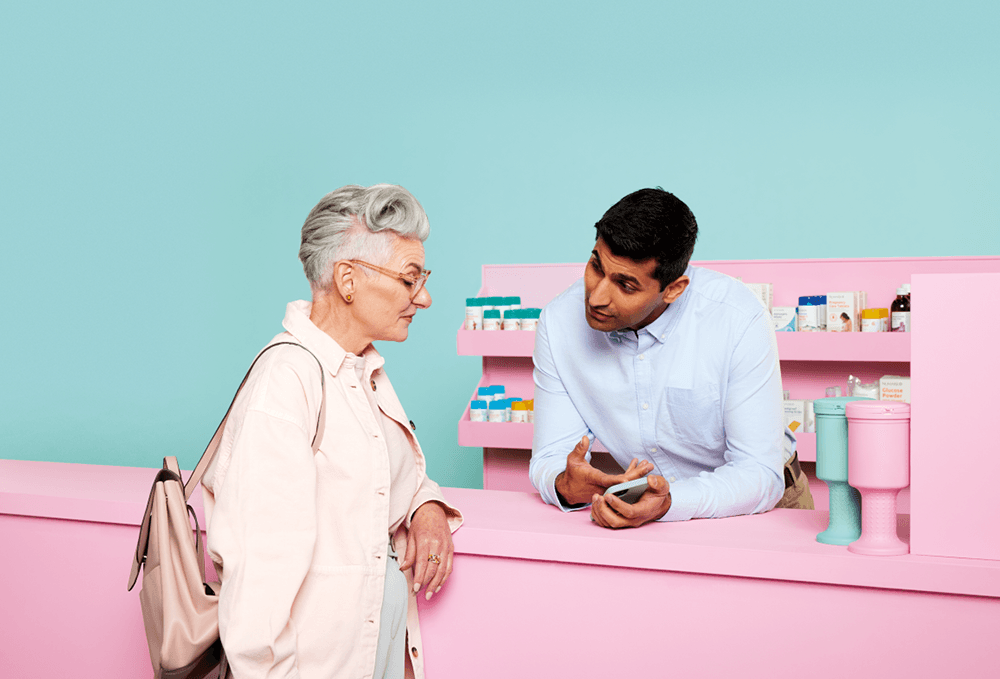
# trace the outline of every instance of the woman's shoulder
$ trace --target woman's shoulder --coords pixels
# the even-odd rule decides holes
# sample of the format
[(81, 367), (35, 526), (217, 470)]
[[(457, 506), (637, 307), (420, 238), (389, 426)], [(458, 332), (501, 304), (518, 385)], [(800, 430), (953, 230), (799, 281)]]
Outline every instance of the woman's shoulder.
[(282, 333), (269, 342), (258, 354), (248, 373), (245, 385), (247, 407), (272, 412), (293, 411), (295, 415), (301, 415), (300, 409), (312, 410), (318, 406), (324, 381), (323, 369), (315, 354), (287, 333)]

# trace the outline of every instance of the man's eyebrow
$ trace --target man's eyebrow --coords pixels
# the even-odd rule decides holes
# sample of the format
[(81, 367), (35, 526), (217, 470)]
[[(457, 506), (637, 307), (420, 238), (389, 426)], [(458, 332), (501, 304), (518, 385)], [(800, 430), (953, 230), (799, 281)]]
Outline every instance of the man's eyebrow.
[(612, 275), (612, 278), (619, 282), (628, 282), (633, 283), (637, 287), (641, 288), (642, 286), (639, 280), (631, 275), (617, 273)]
[[(614, 273), (611, 277), (618, 282), (630, 282), (641, 289), (642, 285), (638, 279), (630, 275), (618, 273)], [(603, 267), (600, 257), (596, 250), (592, 250), (592, 255), (597, 261), (597, 263)]]

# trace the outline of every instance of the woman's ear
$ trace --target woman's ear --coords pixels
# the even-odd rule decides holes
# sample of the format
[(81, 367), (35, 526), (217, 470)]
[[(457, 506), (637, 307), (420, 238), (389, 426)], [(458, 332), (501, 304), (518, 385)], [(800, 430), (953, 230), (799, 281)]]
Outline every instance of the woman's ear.
[(342, 260), (335, 263), (332, 278), (331, 292), (335, 291), (345, 303), (352, 303), (356, 297), (356, 271), (351, 262)]

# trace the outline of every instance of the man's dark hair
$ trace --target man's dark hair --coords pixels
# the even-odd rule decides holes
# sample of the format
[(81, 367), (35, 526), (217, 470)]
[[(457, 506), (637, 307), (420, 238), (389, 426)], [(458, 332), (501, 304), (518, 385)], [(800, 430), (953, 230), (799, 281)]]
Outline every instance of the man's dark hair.
[(669, 284), (684, 274), (693, 252), (697, 234), (697, 226), (694, 216), (686, 204), (669, 192), (658, 187), (651, 189), (642, 189), (626, 196), (608, 210), (595, 225), (598, 237), (604, 241), (614, 255), (640, 261), (655, 258), (657, 264), (652, 276), (660, 283), (662, 291)]

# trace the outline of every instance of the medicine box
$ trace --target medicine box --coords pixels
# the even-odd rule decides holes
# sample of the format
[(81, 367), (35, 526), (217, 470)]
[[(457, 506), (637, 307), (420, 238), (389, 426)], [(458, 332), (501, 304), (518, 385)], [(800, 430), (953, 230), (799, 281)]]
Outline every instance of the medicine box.
[(906, 376), (899, 376), (887, 375), (880, 378), (879, 383), (879, 400), (896, 401), (910, 403), (910, 377)]
[(773, 284), (769, 283), (744, 283), (754, 294), (766, 309), (771, 312), (773, 305)]
[(806, 419), (806, 409), (804, 400), (789, 399), (783, 401), (785, 425), (793, 432), (802, 429)]
[(797, 307), (773, 307), (772, 311), (772, 315), (775, 331), (782, 332), (793, 332), (797, 331)]
[(835, 292), (827, 294), (827, 332), (853, 332), (860, 331), (860, 292)]

